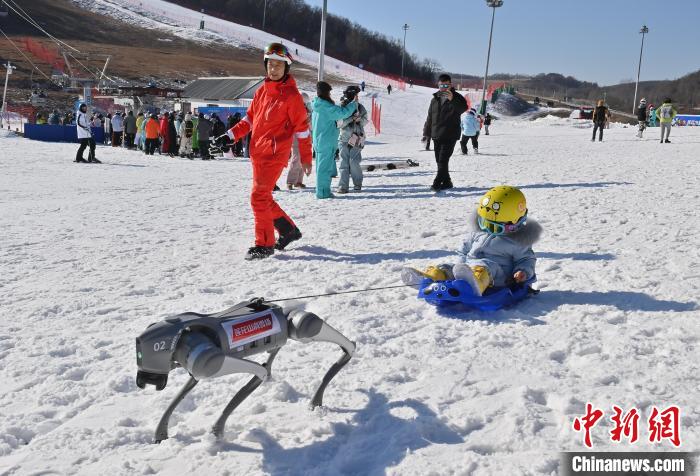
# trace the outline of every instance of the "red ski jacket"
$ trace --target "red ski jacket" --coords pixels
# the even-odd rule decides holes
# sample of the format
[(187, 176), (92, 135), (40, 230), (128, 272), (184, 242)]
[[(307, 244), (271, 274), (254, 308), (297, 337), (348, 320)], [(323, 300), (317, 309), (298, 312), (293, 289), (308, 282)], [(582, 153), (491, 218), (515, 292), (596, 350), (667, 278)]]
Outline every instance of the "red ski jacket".
[(307, 111), (300, 93), (292, 76), (288, 75), (283, 81), (273, 81), (266, 78), (262, 86), (257, 90), (244, 118), (227, 132), (228, 136), (235, 141), (252, 132), (250, 144), (250, 155), (252, 160), (272, 160), (286, 163), (290, 158), (292, 143), (295, 136), (298, 140), (302, 164), (312, 164), (311, 137), (308, 125)]

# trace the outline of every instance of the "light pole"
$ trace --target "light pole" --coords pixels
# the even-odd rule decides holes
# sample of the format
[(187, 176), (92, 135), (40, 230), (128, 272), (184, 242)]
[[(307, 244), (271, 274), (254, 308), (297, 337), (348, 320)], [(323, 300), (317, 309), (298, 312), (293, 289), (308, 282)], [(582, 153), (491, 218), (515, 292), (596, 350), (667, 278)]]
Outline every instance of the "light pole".
[(262, 25), (262, 29), (263, 31), (265, 30), (266, 20), (266, 14), (267, 0), (264, 0), (263, 19)]
[(402, 52), (401, 73), (401, 78), (404, 79), (404, 59), (406, 47), (406, 35), (408, 28), (409, 30), (409, 26), (406, 22), (406, 24), (404, 24), (402, 28), (404, 31), (403, 49)]
[(327, 4), (327, 0), (324, 0), (323, 4), (322, 15), (321, 29), (320, 42), (319, 54), (318, 77), (318, 81), (323, 81), (324, 75), (324, 66), (325, 44), (326, 26)]
[(637, 81), (636, 81), (634, 97), (633, 104), (633, 109), (632, 113), (634, 114), (636, 110), (636, 102), (639, 82), (641, 67), (642, 58), (644, 41), (645, 34), (649, 32), (648, 26), (643, 25), (639, 32), (642, 34), (642, 39), (641, 44), (639, 61), (638, 70)]
[(16, 67), (11, 65), (10, 61), (8, 60), (7, 64), (3, 65), (6, 69), (6, 78), (4, 86), (2, 106), (0, 110), (0, 127), (2, 127), (2, 121), (7, 108), (6, 98), (9, 76)]
[(481, 102), (480, 113), (485, 115), (486, 109), (486, 103), (485, 98), (488, 72), (490, 57), (490, 53), (492, 41), (492, 37), (494, 21), (495, 17), (495, 11), (497, 7), (501, 7), (503, 4), (503, 0), (486, 0), (487, 6), (493, 8), (490, 33), (486, 67), (483, 84), (482, 98)]

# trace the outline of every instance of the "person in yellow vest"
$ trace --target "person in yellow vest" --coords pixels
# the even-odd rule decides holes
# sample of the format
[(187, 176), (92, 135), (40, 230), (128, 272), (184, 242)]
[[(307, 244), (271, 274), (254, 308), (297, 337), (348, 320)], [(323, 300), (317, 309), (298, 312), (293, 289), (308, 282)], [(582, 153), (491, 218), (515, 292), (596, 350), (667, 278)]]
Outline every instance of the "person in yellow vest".
[(656, 115), (660, 124), (661, 136), (660, 143), (670, 143), (669, 137), (673, 121), (677, 113), (676, 109), (673, 106), (671, 98), (665, 98), (663, 103), (656, 111)]

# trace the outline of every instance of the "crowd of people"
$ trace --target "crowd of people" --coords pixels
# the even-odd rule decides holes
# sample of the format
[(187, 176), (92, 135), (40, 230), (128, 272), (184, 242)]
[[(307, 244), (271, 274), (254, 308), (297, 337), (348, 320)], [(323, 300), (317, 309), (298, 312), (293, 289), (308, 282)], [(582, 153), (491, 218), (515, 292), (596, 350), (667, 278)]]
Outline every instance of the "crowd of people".
[[(88, 110), (85, 104), (81, 104), (76, 117), (69, 113), (62, 117), (55, 110), (49, 118), (48, 124), (75, 125), (80, 133), (84, 125), (77, 122), (76, 118), (83, 118), (89, 129), (102, 128), (104, 132), (104, 145), (142, 151), (147, 155), (153, 155), (157, 152), (161, 155), (193, 159), (200, 156), (202, 160), (210, 160), (210, 138), (223, 134), (229, 128), (234, 126), (242, 119), (239, 112), (228, 117), (226, 123), (215, 113), (209, 115), (201, 113), (195, 115), (165, 111), (159, 114), (140, 111), (135, 115), (133, 111), (124, 112), (118, 111), (104, 115), (96, 113), (89, 116), (80, 114), (82, 109)], [(234, 156), (241, 157), (247, 156), (246, 143), (242, 142), (233, 147), (232, 152)]]

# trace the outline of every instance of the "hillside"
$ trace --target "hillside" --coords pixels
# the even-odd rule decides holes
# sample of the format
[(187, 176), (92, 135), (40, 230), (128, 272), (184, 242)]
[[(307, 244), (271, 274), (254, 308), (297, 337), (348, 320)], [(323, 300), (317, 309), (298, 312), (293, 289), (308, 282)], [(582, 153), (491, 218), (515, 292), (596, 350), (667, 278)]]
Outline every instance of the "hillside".
[[(223, 44), (204, 43), (186, 39), (163, 31), (137, 27), (78, 7), (68, 0), (36, 0), (22, 5), (26, 12), (51, 34), (83, 52), (95, 55), (109, 54), (113, 56), (106, 71), (112, 78), (136, 85), (143, 85), (152, 80), (163, 86), (176, 85), (176, 80), (185, 81), (201, 76), (240, 75), (246, 76), (263, 74), (259, 52)], [(26, 92), (31, 86), (31, 80), (39, 81), (46, 87), (48, 82), (36, 71), (32, 72), (31, 64), (4, 38), (0, 43), (0, 60), (9, 60), (18, 67), (12, 78), (8, 92), (10, 99), (26, 100)], [(51, 50), (57, 51), (56, 45), (39, 30), (11, 12), (8, 17), (0, 19), (0, 27), (16, 44), (24, 37), (32, 37)], [(52, 71), (49, 64), (24, 51), (27, 56), (47, 75)], [(87, 66), (94, 68), (103, 66), (103, 60), (93, 59)], [(316, 73), (300, 72), (312, 80)]]

